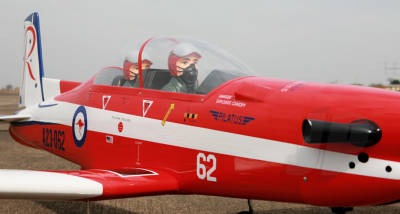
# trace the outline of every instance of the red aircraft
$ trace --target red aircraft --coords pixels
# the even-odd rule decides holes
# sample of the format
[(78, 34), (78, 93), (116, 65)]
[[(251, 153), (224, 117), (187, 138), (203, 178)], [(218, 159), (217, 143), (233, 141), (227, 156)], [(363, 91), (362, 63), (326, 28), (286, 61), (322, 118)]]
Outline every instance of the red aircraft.
[[(388, 204), (400, 200), (400, 159), (398, 122), (400, 118), (400, 94), (385, 90), (354, 86), (333, 85), (262, 78), (254, 76), (248, 67), (226, 53), (204, 42), (186, 39), (164, 37), (148, 39), (136, 53), (126, 57), (124, 68), (110, 67), (103, 69), (86, 82), (76, 82), (53, 79), (44, 77), (38, 13), (33, 13), (25, 21), (25, 50), (23, 79), (20, 94), (20, 107), (25, 107), (13, 115), (1, 116), (1, 121), (10, 123), (9, 134), (21, 144), (49, 152), (80, 165), (82, 169), (78, 171), (56, 171), (0, 170), (0, 198), (20, 198), (82, 200), (87, 201), (164, 194), (197, 194), (301, 203), (330, 207), (334, 213), (343, 213), (355, 206)], [(253, 212), (249, 201), (249, 213)]]

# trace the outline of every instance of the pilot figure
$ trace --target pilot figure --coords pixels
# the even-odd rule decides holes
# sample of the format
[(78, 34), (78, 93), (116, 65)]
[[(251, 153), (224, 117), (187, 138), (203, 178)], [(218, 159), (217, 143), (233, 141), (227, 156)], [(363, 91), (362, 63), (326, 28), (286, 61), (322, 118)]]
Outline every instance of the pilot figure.
[(197, 75), (198, 77), (197, 63), (201, 56), (198, 52), (196, 48), (192, 45), (188, 43), (180, 43), (171, 51), (169, 57), (168, 62), (168, 66), (170, 73), (171, 77), (170, 81), (160, 90), (166, 91), (182, 93), (195, 93), (197, 89)]
[[(139, 88), (139, 82), (138, 78), (139, 78), (138, 60), (138, 56), (139, 52), (138, 51), (134, 51), (134, 52), (129, 53), (125, 58), (123, 65), (123, 76), (120, 76), (113, 79), (112, 85), (117, 86), (128, 87), (132, 87)], [(150, 61), (148, 56), (144, 53), (142, 53), (142, 71), (150, 68), (152, 64), (152, 62)]]

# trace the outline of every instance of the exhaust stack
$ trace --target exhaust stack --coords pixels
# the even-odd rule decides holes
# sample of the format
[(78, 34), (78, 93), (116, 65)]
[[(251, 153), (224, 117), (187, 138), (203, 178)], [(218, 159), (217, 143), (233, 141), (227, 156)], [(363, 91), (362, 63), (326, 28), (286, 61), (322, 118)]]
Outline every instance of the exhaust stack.
[(380, 140), (382, 136), (382, 132), (379, 126), (373, 122), (365, 119), (354, 121), (348, 124), (306, 119), (303, 122), (302, 129), (303, 127), (303, 138), (306, 143), (310, 144), (333, 143), (349, 143), (355, 146), (362, 147), (368, 147), (377, 144)]

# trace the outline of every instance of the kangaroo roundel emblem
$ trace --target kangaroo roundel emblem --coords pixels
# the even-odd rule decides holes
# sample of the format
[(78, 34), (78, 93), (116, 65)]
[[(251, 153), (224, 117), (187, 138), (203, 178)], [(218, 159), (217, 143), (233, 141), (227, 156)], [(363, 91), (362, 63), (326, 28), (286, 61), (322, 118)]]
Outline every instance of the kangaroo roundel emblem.
[(85, 141), (87, 132), (87, 117), (86, 110), (84, 106), (80, 106), (75, 112), (74, 117), (73, 115), (72, 128), (73, 138), (75, 143), (77, 147), (82, 147)]

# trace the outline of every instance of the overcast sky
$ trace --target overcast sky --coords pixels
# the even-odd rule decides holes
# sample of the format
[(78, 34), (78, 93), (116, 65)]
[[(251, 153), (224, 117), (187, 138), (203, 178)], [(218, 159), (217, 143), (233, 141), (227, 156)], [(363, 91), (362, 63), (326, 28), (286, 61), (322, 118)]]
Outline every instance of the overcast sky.
[[(359, 83), (368, 84), (374, 82), (383, 83), (394, 72), (386, 73), (384, 68), (385, 62), (392, 64), (396, 62), (400, 68), (400, 0), (364, 0), (268, 1), (264, 0), (244, 1), (228, 0), (224, 1), (210, 0), (193, 1), (187, 0), (147, 0), (143, 1), (127, 0), (99, 1), (3, 0), (0, 3), (0, 24), (2, 30), (0, 40), (0, 87), (9, 83), (19, 85), (22, 71), (23, 45), (23, 19), (33, 11), (38, 11), (40, 15), (45, 76), (53, 78), (77, 81), (85, 81), (102, 67), (121, 63), (126, 47), (145, 41), (148, 37), (164, 35), (181, 36), (204, 40), (226, 50), (244, 62), (261, 76), (266, 77), (319, 82)], [(400, 69), (396, 75), (400, 76)]]

